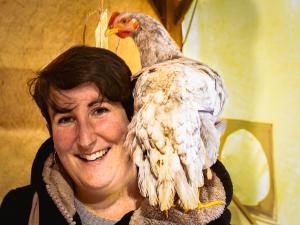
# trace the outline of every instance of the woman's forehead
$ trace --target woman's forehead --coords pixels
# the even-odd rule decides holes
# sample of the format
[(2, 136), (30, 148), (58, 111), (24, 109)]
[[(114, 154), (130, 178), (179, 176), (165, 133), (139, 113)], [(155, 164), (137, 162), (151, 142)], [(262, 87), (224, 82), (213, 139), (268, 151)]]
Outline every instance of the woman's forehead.
[(50, 93), (49, 97), (51, 102), (58, 106), (63, 107), (71, 108), (76, 106), (76, 105), (81, 103), (88, 104), (98, 103), (104, 101), (104, 99), (101, 93), (96, 85), (92, 83), (84, 83), (74, 88), (66, 90), (62, 90), (52, 87), (50, 87)]

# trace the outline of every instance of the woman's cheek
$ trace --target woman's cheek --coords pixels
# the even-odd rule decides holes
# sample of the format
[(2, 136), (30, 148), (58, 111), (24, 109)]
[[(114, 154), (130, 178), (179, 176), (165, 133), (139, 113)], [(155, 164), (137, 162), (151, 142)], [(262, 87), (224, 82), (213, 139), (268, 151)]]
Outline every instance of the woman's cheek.
[(65, 128), (58, 128), (54, 130), (53, 131), (53, 139), (56, 151), (63, 152), (65, 152), (71, 149), (75, 141), (75, 137), (74, 133), (71, 129)]
[(101, 121), (101, 123), (97, 126), (96, 124), (97, 135), (101, 136), (105, 139), (111, 142), (118, 143), (116, 142), (122, 141), (124, 140), (127, 133), (127, 129), (128, 123), (125, 121), (113, 120), (109, 120), (111, 121)]

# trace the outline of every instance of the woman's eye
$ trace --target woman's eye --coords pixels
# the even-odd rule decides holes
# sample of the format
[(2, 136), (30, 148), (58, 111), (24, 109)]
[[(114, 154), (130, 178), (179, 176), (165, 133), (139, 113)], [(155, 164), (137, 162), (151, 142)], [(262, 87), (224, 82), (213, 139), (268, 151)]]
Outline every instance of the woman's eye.
[(70, 117), (63, 117), (58, 120), (58, 124), (65, 124), (70, 123), (74, 121), (73, 117), (69, 116)]
[(93, 111), (94, 114), (97, 115), (102, 115), (104, 113), (108, 112), (108, 109), (103, 107), (98, 107), (100, 108), (95, 108)]

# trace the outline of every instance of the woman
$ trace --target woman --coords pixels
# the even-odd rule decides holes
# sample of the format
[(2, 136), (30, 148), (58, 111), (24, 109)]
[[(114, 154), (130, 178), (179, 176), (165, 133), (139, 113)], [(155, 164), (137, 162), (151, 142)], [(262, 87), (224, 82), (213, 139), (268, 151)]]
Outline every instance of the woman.
[[(57, 224), (145, 224), (174, 224), (184, 218), (192, 224), (194, 213), (186, 214), (174, 209), (170, 210), (168, 219), (159, 210), (149, 206), (139, 193), (137, 182), (137, 169), (130, 157), (128, 150), (123, 147), (128, 125), (133, 113), (133, 103), (130, 80), (131, 72), (123, 60), (108, 50), (83, 46), (78, 46), (70, 49), (59, 56), (40, 72), (36, 78), (31, 81), (30, 88), (33, 97), (47, 122), (47, 126), (51, 137), (41, 147), (37, 154), (32, 167), (31, 184), (27, 186), (10, 191), (5, 197), (1, 206), (1, 221), (6, 221), (10, 224), (50, 225)], [(232, 192), (230, 178), (224, 168), (219, 162), (212, 168), (222, 182), (221, 188), (226, 196), (226, 203), (229, 204)], [(226, 207), (219, 212), (212, 210), (210, 217), (205, 216), (206, 221), (210, 224), (229, 224), (230, 214)], [(210, 194), (210, 183), (206, 190)]]
[[(122, 147), (127, 131), (127, 126), (132, 115), (132, 100), (130, 86), (130, 79), (131, 73), (128, 67), (119, 57), (107, 50), (96, 48), (79, 46), (69, 49), (44, 68), (31, 83), (31, 89), (33, 97), (46, 120), (51, 137), (41, 148), (33, 166), (32, 185), (10, 192), (3, 201), (1, 210), (13, 224), (27, 224), (25, 219), (31, 219), (30, 224), (40, 220), (38, 224), (71, 224), (75, 222), (79, 223), (78, 213), (82, 221), (91, 219), (89, 212), (103, 219), (104, 224), (114, 224), (130, 211), (136, 209), (141, 199), (137, 185), (137, 172), (127, 150)], [(20, 214), (27, 214), (26, 218), (21, 218)], [(38, 210), (29, 210), (38, 206)]]

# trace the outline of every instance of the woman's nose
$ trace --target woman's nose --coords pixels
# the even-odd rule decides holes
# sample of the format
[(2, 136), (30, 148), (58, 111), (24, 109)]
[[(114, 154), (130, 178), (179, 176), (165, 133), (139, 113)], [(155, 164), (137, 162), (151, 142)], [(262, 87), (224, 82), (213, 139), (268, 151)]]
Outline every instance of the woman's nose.
[(96, 143), (96, 136), (94, 128), (91, 122), (91, 121), (87, 120), (89, 119), (79, 122), (78, 131), (78, 143), (79, 147), (83, 150), (88, 150), (93, 148)]

